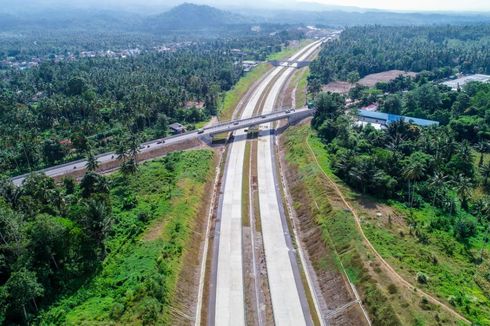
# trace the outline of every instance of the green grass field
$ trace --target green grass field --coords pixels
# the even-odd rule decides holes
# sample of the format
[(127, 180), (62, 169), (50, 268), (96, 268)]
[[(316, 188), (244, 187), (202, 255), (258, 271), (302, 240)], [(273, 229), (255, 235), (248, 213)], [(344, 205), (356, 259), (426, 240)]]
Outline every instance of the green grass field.
[(238, 104), (242, 98), (247, 92), (251, 86), (265, 74), (270, 69), (270, 65), (265, 63), (260, 64), (251, 71), (244, 75), (234, 87), (230, 91), (226, 92), (220, 101), (219, 106), (219, 112), (218, 116), (220, 121), (229, 121), (231, 118)]
[(142, 164), (138, 172), (127, 180), (118, 173), (110, 177), (111, 183), (111, 197), (114, 219), (113, 234), (107, 244), (110, 252), (100, 269), (92, 279), (75, 293), (62, 299), (50, 309), (41, 313), (38, 324), (47, 325), (125, 325), (169, 324), (179, 274), (182, 268), (182, 261), (187, 245), (191, 238), (193, 225), (198, 214), (205, 194), (205, 186), (212, 174), (213, 151), (200, 150), (172, 154), (165, 158)]
[(271, 61), (272, 60), (282, 60), (290, 57), (296, 53), (299, 49), (313, 42), (309, 39), (303, 39), (305, 40), (301, 40), (297, 46), (293, 46), (285, 47), (282, 51), (278, 52), (272, 54), (267, 57), (267, 60)]

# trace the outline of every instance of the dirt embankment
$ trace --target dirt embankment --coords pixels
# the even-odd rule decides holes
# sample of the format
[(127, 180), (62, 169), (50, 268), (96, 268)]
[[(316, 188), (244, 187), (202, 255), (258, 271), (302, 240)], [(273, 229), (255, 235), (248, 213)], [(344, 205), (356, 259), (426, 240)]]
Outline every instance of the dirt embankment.
[(219, 190), (220, 184), (215, 182), (217, 170), (214, 167), (219, 165), (222, 153), (216, 150), (212, 172), (209, 176), (201, 200), (201, 206), (192, 226), (192, 231), (194, 235), (190, 238), (189, 242), (184, 245), (185, 251), (183, 258), (182, 270), (178, 277), (176, 290), (172, 304), (175, 313), (173, 314), (172, 325), (193, 325), (198, 312), (196, 310), (201, 278), (201, 259), (203, 259), (204, 241), (207, 235), (209, 213), (213, 210), (211, 206), (215, 204), (214, 197), (208, 195)]
[[(187, 150), (191, 149), (195, 149), (207, 146), (197, 138), (191, 140), (183, 141), (179, 143), (161, 147), (147, 151), (143, 153), (138, 154), (138, 162), (141, 162), (163, 156), (171, 152)], [(110, 173), (119, 168), (121, 162), (115, 159), (115, 160), (99, 165), (97, 172), (103, 174)], [(81, 179), (86, 173), (86, 168), (78, 170), (65, 174), (53, 177), (56, 182), (60, 181), (67, 177), (71, 177), (77, 179)]]

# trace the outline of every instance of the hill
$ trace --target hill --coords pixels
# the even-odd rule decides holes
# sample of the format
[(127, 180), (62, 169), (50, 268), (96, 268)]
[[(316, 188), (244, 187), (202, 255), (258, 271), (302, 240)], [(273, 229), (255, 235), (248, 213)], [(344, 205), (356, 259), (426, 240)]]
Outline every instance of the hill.
[(251, 23), (252, 19), (233, 13), (214, 8), (206, 5), (198, 5), (189, 3), (185, 3), (163, 13), (149, 18), (146, 25), (152, 29), (169, 31), (184, 30), (220, 29), (232, 25), (241, 25)]

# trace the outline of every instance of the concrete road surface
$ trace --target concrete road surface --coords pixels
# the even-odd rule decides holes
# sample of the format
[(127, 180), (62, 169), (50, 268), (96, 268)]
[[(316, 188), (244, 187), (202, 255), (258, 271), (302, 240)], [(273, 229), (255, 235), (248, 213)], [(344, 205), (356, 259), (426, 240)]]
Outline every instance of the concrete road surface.
[[(242, 254), (242, 184), (246, 134), (240, 130), (235, 133), (235, 141), (229, 145), (229, 156), (224, 175), (224, 190), (219, 218), (219, 229), (216, 230), (219, 236), (215, 241), (215, 252), (214, 257), (218, 257), (217, 261), (216, 274), (210, 277), (215, 278), (214, 285), (210, 288), (216, 293), (211, 293), (208, 323), (210, 325), (245, 325), (245, 311)], [(259, 84), (246, 104), (241, 119), (246, 118), (252, 115), (259, 102), (260, 98), (274, 78), (284, 70), (281, 66), (272, 70)], [(312, 45), (305, 47), (302, 51), (291, 58), (295, 59), (304, 51), (310, 49)]]
[[(282, 207), (282, 203), (275, 173), (276, 169), (274, 155), (273, 138), (271, 134), (271, 123), (262, 125), (258, 145), (257, 165), (258, 169), (258, 182), (260, 214), (268, 277), (275, 323), (279, 325), (312, 325), (312, 320), (294, 251), (291, 241), (285, 216)], [(272, 88), (264, 105), (263, 114), (272, 112), (276, 101), (287, 80), (294, 71), (294, 68), (287, 68)], [(321, 44), (317, 43), (302, 55), (300, 60), (306, 60)]]

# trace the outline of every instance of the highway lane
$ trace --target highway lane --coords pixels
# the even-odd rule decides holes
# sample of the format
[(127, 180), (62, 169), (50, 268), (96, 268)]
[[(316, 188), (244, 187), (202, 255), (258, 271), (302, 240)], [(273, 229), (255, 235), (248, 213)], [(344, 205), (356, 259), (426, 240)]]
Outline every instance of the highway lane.
[[(234, 133), (235, 139), (229, 146), (229, 154), (224, 175), (224, 189), (218, 216), (219, 224), (216, 229), (217, 234), (214, 245), (214, 269), (215, 273), (211, 275), (212, 283), (210, 294), (208, 325), (242, 325), (246, 323), (244, 295), (243, 272), (242, 242), (242, 183), (246, 135), (242, 129)], [(266, 78), (259, 84), (246, 104), (241, 118), (251, 117), (262, 96), (267, 89), (272, 80), (282, 72), (284, 68), (279, 67), (272, 70)], [(309, 45), (290, 59), (294, 59), (313, 46)]]
[[(257, 160), (258, 176), (258, 183), (260, 214), (268, 277), (274, 315), (275, 325), (309, 325), (313, 324), (301, 277), (283, 208), (278, 182), (275, 174), (276, 168), (274, 156), (274, 148), (271, 122), (260, 126), (261, 130), (259, 136)], [(286, 68), (271, 90), (265, 103), (262, 114), (267, 114), (273, 111), (277, 99), (287, 80), (295, 70), (294, 68)], [(301, 56), (299, 60), (305, 60), (321, 45), (318, 43)]]
[[(166, 147), (167, 146), (177, 144), (181, 142), (205, 136), (242, 129), (257, 125), (264, 122), (274, 121), (287, 118), (298, 119), (311, 115), (314, 111), (305, 108), (292, 111), (288, 110), (284, 110), (265, 115), (261, 115), (254, 117), (247, 116), (247, 118), (241, 119), (219, 124), (214, 126), (203, 129), (202, 134), (197, 130), (174, 136), (147, 142), (141, 145), (140, 152), (143, 153)], [(36, 172), (45, 174), (51, 177), (57, 177), (85, 169), (86, 164), (86, 160), (79, 160), (41, 170)], [(99, 164), (105, 164), (117, 160), (117, 156), (113, 151), (96, 156)], [(18, 186), (24, 181), (28, 174), (12, 178), (13, 183)]]
[[(242, 185), (245, 143), (246, 136), (244, 130), (239, 130), (234, 133), (235, 141), (230, 144), (228, 149), (229, 153), (224, 179), (224, 192), (221, 207), (219, 236), (214, 244), (218, 246), (217, 255), (217, 267), (214, 298), (216, 302), (209, 301), (213, 306), (210, 310), (209, 325), (235, 325), (239, 326), (245, 324), (245, 304), (244, 297), (242, 253)], [(246, 118), (251, 116), (261, 96), (267, 86), (280, 71), (273, 70), (258, 86), (245, 106), (241, 117)]]

